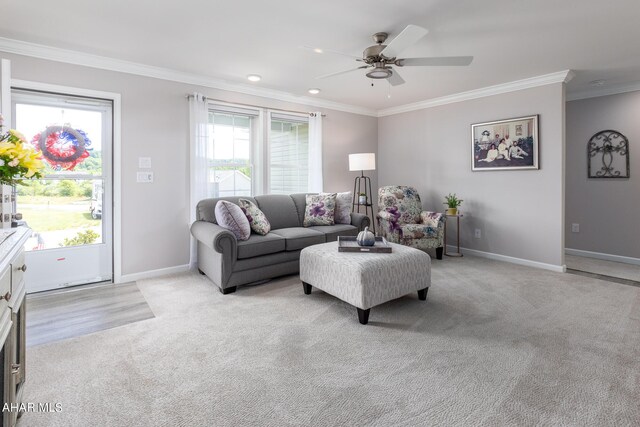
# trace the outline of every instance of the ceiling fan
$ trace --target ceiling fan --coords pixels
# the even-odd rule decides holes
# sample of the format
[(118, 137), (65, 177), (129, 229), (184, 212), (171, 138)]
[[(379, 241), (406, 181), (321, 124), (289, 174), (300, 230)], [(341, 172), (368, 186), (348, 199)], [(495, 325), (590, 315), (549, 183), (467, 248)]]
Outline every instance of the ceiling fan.
[(315, 79), (322, 79), (339, 75), (362, 69), (368, 69), (366, 76), (372, 79), (387, 79), (391, 85), (396, 86), (405, 83), (404, 79), (400, 76), (397, 70), (391, 67), (418, 66), (468, 66), (472, 61), (474, 56), (434, 57), (410, 58), (400, 58), (401, 53), (422, 38), (427, 34), (428, 30), (416, 25), (409, 25), (388, 44), (384, 44), (388, 37), (388, 33), (384, 32), (375, 33), (372, 37), (376, 44), (368, 47), (364, 50), (362, 58), (332, 50), (315, 48), (309, 48), (318, 53), (332, 53), (350, 57), (366, 64), (351, 69), (318, 76)]

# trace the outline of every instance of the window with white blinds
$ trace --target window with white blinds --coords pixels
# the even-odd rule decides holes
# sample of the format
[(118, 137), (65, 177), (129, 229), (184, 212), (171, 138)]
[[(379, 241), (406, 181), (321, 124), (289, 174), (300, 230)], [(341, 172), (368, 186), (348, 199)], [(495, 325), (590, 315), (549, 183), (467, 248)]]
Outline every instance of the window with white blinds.
[(308, 191), (309, 120), (306, 114), (287, 113), (256, 107), (254, 108), (229, 104), (209, 104), (208, 152), (209, 164), (209, 178), (213, 189), (211, 197), (250, 196), (261, 194), (288, 194)]
[(309, 129), (308, 118), (304, 116), (299, 116), (271, 113), (269, 126), (268, 175), (268, 194), (288, 194), (308, 191), (308, 169)]
[(257, 134), (256, 130), (259, 114), (259, 110), (245, 109), (228, 106), (213, 106), (209, 112), (209, 140), (210, 146), (209, 151), (211, 155), (209, 173), (209, 178), (213, 185), (213, 197), (238, 196), (250, 196), (254, 193), (253, 188), (253, 177), (254, 179), (252, 156), (256, 142)]

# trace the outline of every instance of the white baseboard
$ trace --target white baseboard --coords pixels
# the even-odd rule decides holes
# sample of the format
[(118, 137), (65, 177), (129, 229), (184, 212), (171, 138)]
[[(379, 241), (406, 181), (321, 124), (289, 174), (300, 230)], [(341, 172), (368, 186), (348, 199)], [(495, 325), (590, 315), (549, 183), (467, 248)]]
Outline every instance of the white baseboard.
[(570, 255), (579, 256), (604, 260), (623, 263), (635, 265), (640, 265), (640, 259), (638, 258), (629, 257), (617, 255), (602, 253), (582, 250), (567, 248), (565, 248), (565, 254)]
[[(475, 256), (483, 258), (506, 262), (526, 266), (557, 272), (564, 273), (566, 272), (566, 265), (557, 265), (545, 263), (524, 259), (498, 254), (465, 248), (460, 248), (461, 253)], [(446, 250), (453, 252), (457, 250), (456, 246), (448, 245)]]
[(137, 273), (122, 275), (117, 283), (122, 283), (135, 281), (145, 279), (153, 278), (167, 275), (181, 273), (186, 272), (190, 270), (190, 266), (188, 264), (184, 265), (177, 266), (154, 270), (146, 271)]

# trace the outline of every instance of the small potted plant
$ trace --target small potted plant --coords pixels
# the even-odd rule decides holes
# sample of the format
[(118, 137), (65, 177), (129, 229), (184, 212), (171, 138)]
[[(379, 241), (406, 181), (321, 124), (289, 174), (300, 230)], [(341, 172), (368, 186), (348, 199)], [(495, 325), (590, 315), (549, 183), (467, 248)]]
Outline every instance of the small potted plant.
[(447, 205), (448, 208), (446, 214), (449, 215), (456, 215), (458, 211), (458, 207), (462, 204), (463, 200), (462, 199), (458, 199), (455, 193), (449, 193), (445, 198), (446, 201), (442, 204)]
[(361, 205), (365, 205), (367, 202), (367, 197), (366, 193), (361, 192), (360, 194), (359, 192), (359, 196), (358, 203)]

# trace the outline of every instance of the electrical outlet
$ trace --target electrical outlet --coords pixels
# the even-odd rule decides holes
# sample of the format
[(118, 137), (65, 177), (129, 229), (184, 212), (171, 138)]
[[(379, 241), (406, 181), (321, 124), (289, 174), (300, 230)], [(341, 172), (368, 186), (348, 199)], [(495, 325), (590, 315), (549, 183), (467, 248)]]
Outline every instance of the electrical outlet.
[(475, 229), (475, 235), (474, 233), (475, 238), (481, 238), (481, 229)]
[(571, 231), (574, 233), (579, 233), (579, 224), (577, 223), (573, 223), (571, 227)]
[(154, 176), (153, 172), (142, 172), (138, 171), (137, 174), (137, 182), (140, 183), (153, 183), (154, 177)]

